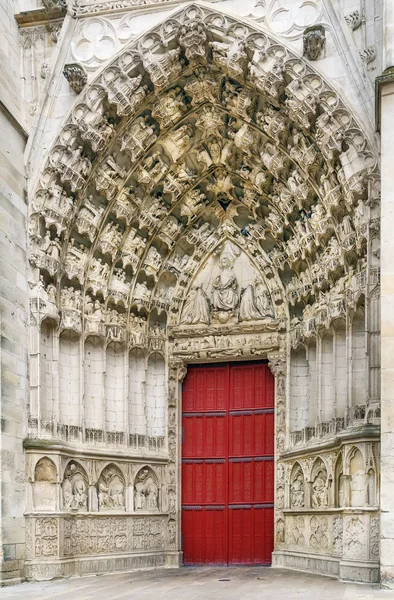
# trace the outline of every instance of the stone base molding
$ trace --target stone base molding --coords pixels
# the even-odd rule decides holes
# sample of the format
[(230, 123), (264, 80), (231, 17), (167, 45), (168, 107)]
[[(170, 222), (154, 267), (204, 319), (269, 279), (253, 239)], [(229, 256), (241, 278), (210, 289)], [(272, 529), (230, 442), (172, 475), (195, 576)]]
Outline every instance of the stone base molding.
[(379, 567), (378, 563), (347, 561), (342, 561), (331, 556), (321, 556), (304, 553), (285, 551), (275, 551), (273, 554), (273, 567), (287, 568), (305, 572), (336, 577), (344, 581), (354, 581), (366, 583), (375, 583), (379, 582)]

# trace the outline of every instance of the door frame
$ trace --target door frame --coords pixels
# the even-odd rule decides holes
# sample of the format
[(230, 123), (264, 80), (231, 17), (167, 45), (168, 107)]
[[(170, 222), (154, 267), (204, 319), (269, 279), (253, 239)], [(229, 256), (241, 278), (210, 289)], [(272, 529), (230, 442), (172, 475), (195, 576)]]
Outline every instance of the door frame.
[[(182, 383), (189, 365), (205, 364), (217, 365), (221, 363), (242, 363), (267, 361), (274, 378), (274, 549), (274, 553), (278, 544), (278, 531), (284, 518), (282, 506), (277, 506), (277, 497), (282, 495), (282, 488), (278, 493), (278, 487), (284, 488), (284, 478), (278, 479), (278, 457), (284, 447), (285, 429), (281, 418), (279, 427), (278, 411), (285, 414), (285, 420), (289, 419), (286, 408), (286, 385), (288, 365), (286, 347), (286, 335), (280, 334), (278, 330), (267, 330), (264, 326), (260, 327), (245, 325), (241, 327), (209, 327), (198, 330), (191, 330), (186, 327), (173, 327), (169, 341), (168, 380), (168, 389), (169, 405), (174, 414), (174, 428), (169, 422), (169, 454), (176, 459), (176, 531), (178, 564), (183, 565), (181, 532), (182, 528), (182, 414)], [(215, 348), (211, 350), (208, 346), (211, 337)]]
[[(183, 455), (182, 451), (183, 447), (183, 401), (182, 397), (183, 383), (185, 377), (189, 366), (205, 368), (210, 367), (229, 366), (229, 370), (232, 365), (242, 365), (263, 364), (270, 367), (269, 359), (256, 357), (252, 359), (245, 358), (244, 360), (235, 359), (226, 361), (220, 360), (205, 362), (191, 362), (187, 363), (185, 373), (181, 383), (180, 402), (179, 401), (180, 414), (179, 418), (180, 440), (180, 444), (179, 461), (180, 465), (179, 474), (179, 500), (180, 510), (179, 515), (180, 547), (180, 551), (182, 555), (182, 566), (183, 564), (183, 551), (182, 528), (182, 459)], [(274, 467), (274, 490), (275, 488), (275, 467), (276, 463), (275, 440), (275, 418), (274, 420), (273, 434), (274, 440), (274, 455), (273, 459)], [(226, 534), (227, 558), (229, 558), (230, 546), (230, 531), (227, 526)], [(227, 524), (229, 526), (229, 507), (228, 488), (226, 494), (226, 502)], [(275, 417), (275, 375), (273, 375), (274, 383), (274, 396), (273, 411)], [(230, 406), (228, 404), (226, 409), (227, 419), (229, 416)], [(275, 530), (275, 508), (274, 508), (273, 523)], [(229, 442), (229, 434), (228, 432), (227, 446)], [(229, 419), (226, 427), (230, 426)], [(275, 507), (275, 493), (274, 495), (274, 507)], [(228, 459), (228, 449), (227, 451), (227, 461)], [(275, 531), (274, 532), (274, 542), (275, 540)], [(230, 398), (229, 396), (228, 403)]]

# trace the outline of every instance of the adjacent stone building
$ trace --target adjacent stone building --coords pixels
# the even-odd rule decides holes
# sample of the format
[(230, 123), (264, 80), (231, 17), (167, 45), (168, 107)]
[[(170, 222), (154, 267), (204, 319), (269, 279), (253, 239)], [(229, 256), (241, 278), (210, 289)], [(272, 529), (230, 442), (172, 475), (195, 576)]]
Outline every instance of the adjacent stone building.
[[(188, 3), (150, 0), (22, 0), (2, 6), (0, 60), (0, 116), (2, 125), (0, 189), (1, 415), (1, 550), (3, 583), (164, 566), (177, 567), (184, 561), (266, 563), (394, 588), (394, 351), (393, 340), (394, 198), (394, 9), (390, 0), (242, 0)], [(228, 551), (230, 537), (240, 541), (240, 554)], [(224, 560), (211, 552), (221, 539)]]

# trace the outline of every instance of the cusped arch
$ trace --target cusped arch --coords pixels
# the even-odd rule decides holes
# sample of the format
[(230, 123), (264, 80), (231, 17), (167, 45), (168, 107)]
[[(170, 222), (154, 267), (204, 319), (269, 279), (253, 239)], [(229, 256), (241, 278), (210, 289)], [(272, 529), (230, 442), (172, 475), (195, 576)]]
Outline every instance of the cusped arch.
[(134, 480), (134, 508), (135, 512), (152, 511), (159, 511), (159, 483), (157, 475), (151, 467), (147, 466), (143, 466), (136, 474)]
[(34, 469), (34, 477), (33, 481), (42, 482), (57, 483), (57, 469), (55, 464), (50, 458), (45, 456), (37, 460)]
[(301, 508), (305, 506), (305, 495), (306, 491), (304, 471), (300, 462), (296, 461), (291, 469), (290, 478), (289, 503), (290, 508)]
[(125, 479), (124, 475), (119, 466), (113, 463), (109, 463), (102, 470), (97, 483), (98, 507), (99, 511), (125, 511), (125, 498), (126, 492)]
[(311, 471), (311, 504), (312, 508), (322, 508), (328, 506), (329, 500), (329, 489), (332, 482), (331, 475), (328, 474), (326, 465), (322, 458), (319, 455), (314, 461)]
[(86, 471), (82, 465), (77, 461), (73, 459), (68, 462), (65, 468), (62, 483), (62, 508), (66, 510), (81, 511), (88, 510), (89, 506), (89, 497), (88, 493), (89, 485), (89, 479)]
[(49, 457), (45, 456), (36, 461), (32, 486), (33, 505), (35, 510), (41, 511), (52, 510), (56, 510), (57, 506), (57, 490), (58, 472), (55, 464)]

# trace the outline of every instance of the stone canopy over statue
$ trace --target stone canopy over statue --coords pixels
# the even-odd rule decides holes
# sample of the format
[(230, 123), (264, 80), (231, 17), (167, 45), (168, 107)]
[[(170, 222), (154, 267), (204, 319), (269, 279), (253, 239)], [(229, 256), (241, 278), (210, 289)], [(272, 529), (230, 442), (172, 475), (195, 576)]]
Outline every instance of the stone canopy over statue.
[(184, 305), (181, 318), (181, 324), (192, 325), (218, 323), (232, 323), (275, 318), (270, 295), (264, 282), (258, 277), (254, 268), (249, 260), (234, 243), (227, 241), (220, 249), (219, 255), (209, 260), (191, 288)]

